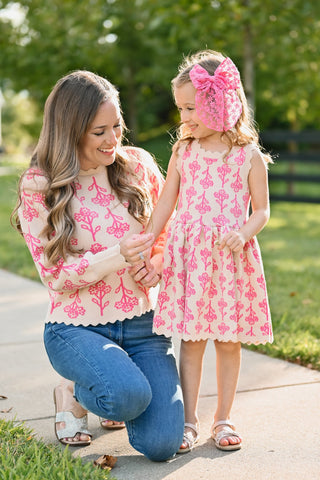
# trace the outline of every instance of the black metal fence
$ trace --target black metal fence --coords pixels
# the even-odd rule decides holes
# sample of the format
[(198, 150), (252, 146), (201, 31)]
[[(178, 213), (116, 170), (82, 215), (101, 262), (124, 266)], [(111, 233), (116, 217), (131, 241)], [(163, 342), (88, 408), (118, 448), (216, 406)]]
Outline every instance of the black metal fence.
[(280, 130), (262, 132), (260, 136), (261, 141), (266, 150), (273, 155), (275, 164), (271, 165), (269, 174), (270, 196), (270, 200), (279, 201), (292, 201), (297, 202), (320, 203), (320, 131), (304, 131), (298, 132), (286, 131)]

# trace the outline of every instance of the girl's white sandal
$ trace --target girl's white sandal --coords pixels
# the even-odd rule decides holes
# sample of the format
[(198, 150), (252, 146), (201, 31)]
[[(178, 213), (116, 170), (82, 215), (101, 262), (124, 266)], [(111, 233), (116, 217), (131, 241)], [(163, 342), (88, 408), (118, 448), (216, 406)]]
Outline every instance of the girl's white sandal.
[[(193, 431), (184, 432), (183, 441), (182, 443), (186, 442), (187, 446), (186, 448), (180, 448), (177, 453), (181, 454), (182, 453), (186, 453), (190, 452), (199, 439), (199, 426), (189, 423), (185, 423), (184, 427), (188, 427), (192, 429)], [(195, 435), (193, 433), (194, 431)]]
[[(214, 440), (216, 448), (223, 450), (228, 450), (228, 451), (240, 449), (242, 445), (241, 442), (241, 436), (236, 432), (233, 423), (228, 420), (221, 420), (214, 423), (211, 428), (211, 438)], [(220, 444), (221, 439), (232, 436), (240, 439), (240, 443), (235, 444), (223, 445)], [(215, 433), (216, 427), (221, 425), (225, 426), (219, 432)]]

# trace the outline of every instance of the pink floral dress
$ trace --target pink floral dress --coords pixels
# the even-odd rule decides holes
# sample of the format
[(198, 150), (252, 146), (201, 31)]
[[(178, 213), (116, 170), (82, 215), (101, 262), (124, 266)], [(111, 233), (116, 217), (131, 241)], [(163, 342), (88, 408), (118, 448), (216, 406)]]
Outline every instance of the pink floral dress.
[(176, 335), (185, 340), (213, 339), (254, 344), (273, 342), (272, 328), (262, 261), (258, 244), (255, 237), (245, 244), (243, 251), (234, 253), (227, 247), (219, 251), (216, 244), (231, 229), (238, 229), (247, 221), (250, 199), (248, 180), (252, 156), (255, 146), (236, 147), (224, 158), (225, 152), (214, 153), (205, 151), (195, 139), (187, 147), (183, 146), (179, 151), (177, 165), (181, 180), (177, 214), (170, 227), (164, 255), (164, 267), (154, 319), (154, 332), (168, 336)]

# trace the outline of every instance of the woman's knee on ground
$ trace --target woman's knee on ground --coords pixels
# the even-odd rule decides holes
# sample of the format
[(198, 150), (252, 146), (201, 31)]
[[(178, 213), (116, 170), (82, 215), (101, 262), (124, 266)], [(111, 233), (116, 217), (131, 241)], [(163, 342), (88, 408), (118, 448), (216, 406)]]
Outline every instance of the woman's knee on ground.
[[(182, 440), (182, 436), (173, 436), (172, 434), (164, 437), (158, 438), (156, 430), (153, 435), (149, 437), (144, 438), (143, 444), (137, 445), (135, 441), (130, 441), (131, 445), (137, 450), (144, 455), (150, 460), (156, 462), (162, 462), (167, 460), (171, 458), (175, 455), (179, 448), (181, 444)], [(168, 426), (168, 430), (170, 430), (170, 426)]]
[(108, 389), (97, 398), (97, 404), (102, 417), (117, 421), (128, 421), (137, 417), (143, 413), (151, 402), (152, 394), (150, 386), (146, 378), (142, 377), (143, 378), (133, 380), (132, 382), (122, 382), (120, 378), (117, 384), (113, 383), (112, 388)]

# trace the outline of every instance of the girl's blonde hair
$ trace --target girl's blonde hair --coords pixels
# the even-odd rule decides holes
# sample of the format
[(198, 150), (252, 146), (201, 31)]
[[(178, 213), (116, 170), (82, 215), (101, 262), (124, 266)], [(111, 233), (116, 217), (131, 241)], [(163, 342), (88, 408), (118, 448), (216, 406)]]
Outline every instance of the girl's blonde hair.
[[(113, 102), (120, 107), (118, 91), (109, 81), (91, 72), (83, 70), (78, 70), (67, 75), (58, 81), (46, 101), (44, 111), (43, 124), (38, 143), (33, 154), (30, 166), (39, 169), (46, 179), (46, 186), (43, 192), (46, 206), (49, 212), (47, 219), (47, 223), (42, 232), (48, 240), (44, 252), (50, 265), (55, 264), (61, 257), (65, 259), (67, 254), (82, 253), (71, 244), (71, 238), (74, 232), (75, 225), (71, 210), (71, 201), (75, 192), (75, 182), (80, 170), (80, 163), (78, 153), (79, 143), (91, 125), (101, 104), (106, 101)], [(110, 184), (120, 201), (128, 201), (128, 210), (131, 215), (143, 224), (149, 216), (151, 203), (150, 192), (142, 186), (138, 185), (138, 179), (133, 181), (134, 172), (126, 155), (121, 155), (121, 148), (117, 148), (115, 162), (106, 168)], [(17, 204), (11, 216), (11, 223), (22, 233), (17, 211), (21, 203), (21, 184), (23, 180), (23, 173), (19, 184)], [(121, 115), (121, 126), (125, 130), (125, 125)]]
[[(250, 110), (243, 88), (242, 82), (240, 82), (240, 88), (237, 89), (237, 93), (240, 99), (242, 106), (242, 112), (235, 126), (231, 129), (221, 133), (221, 137), (224, 137), (229, 147), (229, 152), (233, 146), (244, 146), (251, 143), (256, 143), (259, 147), (259, 138), (258, 133), (254, 125), (253, 117)], [(221, 53), (211, 50), (205, 50), (186, 57), (179, 67), (177, 76), (172, 81), (172, 91), (191, 81), (189, 74), (194, 65), (198, 64), (207, 71), (209, 75), (213, 75), (220, 64), (226, 58)], [(176, 149), (181, 141), (191, 140), (194, 138), (186, 125), (181, 124), (177, 132), (178, 141), (175, 147)], [(267, 162), (272, 161), (269, 155), (263, 154)]]

